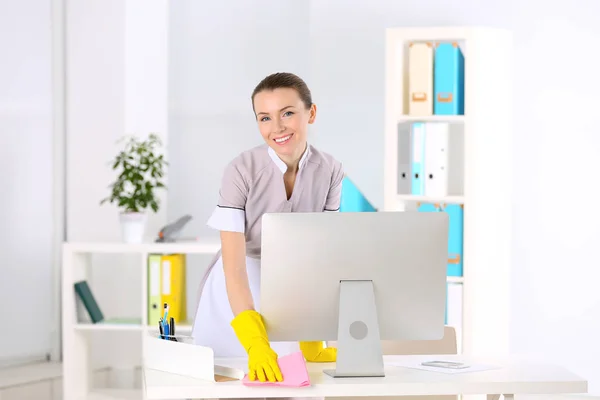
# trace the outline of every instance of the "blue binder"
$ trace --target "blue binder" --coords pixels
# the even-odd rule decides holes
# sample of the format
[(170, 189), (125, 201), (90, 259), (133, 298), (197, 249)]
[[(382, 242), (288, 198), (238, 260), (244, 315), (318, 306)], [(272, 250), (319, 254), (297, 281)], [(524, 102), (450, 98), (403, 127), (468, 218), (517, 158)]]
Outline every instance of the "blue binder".
[(438, 212), (442, 211), (448, 213), (449, 221), (448, 253), (447, 276), (463, 276), (463, 209), (462, 205), (454, 204), (449, 204), (442, 207), (440, 205), (428, 203), (421, 203), (418, 207), (418, 212)]
[(458, 204), (450, 204), (445, 206), (444, 211), (448, 213), (449, 217), (449, 228), (448, 257), (447, 276), (463, 276), (463, 206)]
[(434, 115), (464, 115), (464, 57), (460, 48), (457, 43), (439, 43), (435, 51), (434, 66)]
[(371, 204), (353, 182), (346, 176), (345, 176), (342, 182), (341, 200), (340, 207), (340, 212), (377, 212), (376, 208)]
[(424, 195), (424, 184), (425, 180), (424, 178), (425, 170), (424, 172), (425, 164), (425, 143), (426, 127), (425, 123), (414, 123), (411, 128), (411, 195)]
[(430, 203), (419, 203), (418, 206), (417, 210), (420, 212), (436, 212), (441, 211), (441, 209), (439, 205)]

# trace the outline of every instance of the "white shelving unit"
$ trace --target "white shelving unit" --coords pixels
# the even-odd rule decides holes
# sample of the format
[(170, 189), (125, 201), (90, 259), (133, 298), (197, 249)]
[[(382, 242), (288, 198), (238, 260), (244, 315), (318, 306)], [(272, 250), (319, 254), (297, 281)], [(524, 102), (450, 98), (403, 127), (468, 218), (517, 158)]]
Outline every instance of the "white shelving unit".
[[(511, 247), (512, 113), (512, 34), (500, 29), (476, 27), (413, 27), (386, 29), (385, 173), (384, 211), (414, 210), (420, 202), (462, 204), (464, 212), (463, 229), (463, 277), (449, 277), (449, 283), (462, 286), (461, 326), (456, 327), (462, 332), (462, 341), (459, 346), (464, 354), (483, 355), (499, 355), (509, 353), (509, 326)], [(436, 115), (416, 116), (408, 114), (408, 47), (412, 42), (457, 42), (464, 54), (464, 95), (465, 107), (464, 115)], [(458, 140), (459, 145), (449, 150), (460, 154), (460, 176), (449, 179), (459, 179), (460, 192), (454, 192), (446, 196), (414, 196), (399, 179), (399, 160), (405, 160), (406, 141), (401, 139), (415, 122), (448, 124), (450, 141)]]
[[(215, 254), (221, 246), (218, 242), (208, 243), (147, 243), (138, 245), (121, 243), (64, 243), (63, 248), (62, 277), (62, 339), (63, 361), (63, 400), (85, 399), (141, 398), (141, 392), (134, 390), (100, 390), (96, 391), (91, 389), (91, 366), (89, 358), (89, 344), (91, 332), (131, 331), (140, 333), (140, 347), (142, 342), (142, 335), (150, 331), (157, 331), (155, 324), (149, 325), (147, 320), (148, 310), (147, 304), (148, 254)], [(78, 321), (77, 304), (74, 283), (89, 276), (91, 267), (91, 259), (93, 254), (132, 254), (139, 262), (126, 267), (141, 268), (141, 323), (125, 323), (117, 322), (87, 323)], [(191, 326), (180, 326), (177, 331), (184, 334), (191, 331)]]

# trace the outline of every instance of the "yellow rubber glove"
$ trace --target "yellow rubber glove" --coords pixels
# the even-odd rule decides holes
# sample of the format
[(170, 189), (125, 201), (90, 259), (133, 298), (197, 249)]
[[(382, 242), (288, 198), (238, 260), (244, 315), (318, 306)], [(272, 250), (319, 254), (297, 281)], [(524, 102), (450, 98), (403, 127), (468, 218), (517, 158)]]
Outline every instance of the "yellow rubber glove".
[(333, 347), (324, 347), (323, 342), (321, 341), (311, 341), (307, 342), (300, 342), (300, 348), (307, 362), (335, 362), (337, 355), (337, 348)]
[(261, 315), (257, 312), (253, 310), (248, 310), (240, 313), (232, 320), (231, 325), (235, 332), (238, 339), (248, 354), (248, 378), (253, 381), (258, 378), (261, 382), (269, 381), (270, 382), (282, 381), (283, 379), (277, 360), (278, 356), (275, 351), (271, 348), (263, 321)]

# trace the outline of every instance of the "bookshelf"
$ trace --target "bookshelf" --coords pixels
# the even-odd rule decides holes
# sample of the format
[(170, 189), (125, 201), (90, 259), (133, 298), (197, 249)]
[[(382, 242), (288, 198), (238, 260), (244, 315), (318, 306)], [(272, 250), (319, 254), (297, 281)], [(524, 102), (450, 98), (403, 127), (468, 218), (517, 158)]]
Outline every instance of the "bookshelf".
[[(63, 361), (63, 395), (65, 400), (91, 398), (138, 398), (141, 394), (134, 390), (95, 390), (91, 389), (92, 373), (89, 355), (91, 335), (97, 332), (113, 333), (126, 332), (140, 333), (140, 347), (143, 336), (149, 331), (158, 332), (156, 324), (148, 324), (148, 255), (153, 254), (200, 254), (211, 255), (216, 254), (220, 247), (219, 241), (211, 242), (161, 243), (128, 244), (116, 242), (112, 243), (93, 242), (85, 243), (64, 243), (62, 261), (62, 339)], [(90, 273), (92, 256), (97, 254), (108, 254), (131, 255), (134, 259), (123, 268), (141, 268), (141, 318), (137, 319), (111, 319), (106, 316), (104, 321), (98, 323), (81, 322), (78, 317), (80, 313), (85, 315), (74, 289), (74, 283), (82, 279), (87, 279)], [(182, 334), (191, 334), (191, 325), (178, 325), (178, 332)]]
[[(385, 118), (384, 211), (416, 211), (424, 203), (461, 205), (463, 210), (462, 247), (462, 276), (449, 277), (448, 282), (454, 292), (458, 288), (460, 302), (448, 305), (449, 325), (453, 325), (449, 315), (458, 315), (459, 352), (472, 355), (501, 355), (509, 353), (511, 244), (512, 146), (512, 35), (507, 31), (491, 27), (400, 27), (386, 29), (385, 68)], [(415, 115), (410, 113), (409, 80), (409, 50), (412, 43), (430, 43), (435, 50), (437, 43), (457, 43), (464, 57), (464, 112), (459, 115), (437, 115), (432, 111)], [(425, 127), (440, 124), (448, 127), (448, 156), (458, 167), (460, 173), (452, 175), (448, 170), (448, 180), (455, 180), (446, 193), (429, 196), (426, 190), (416, 196), (406, 181), (406, 156), (410, 157), (410, 144), (406, 139), (416, 123), (425, 123)]]

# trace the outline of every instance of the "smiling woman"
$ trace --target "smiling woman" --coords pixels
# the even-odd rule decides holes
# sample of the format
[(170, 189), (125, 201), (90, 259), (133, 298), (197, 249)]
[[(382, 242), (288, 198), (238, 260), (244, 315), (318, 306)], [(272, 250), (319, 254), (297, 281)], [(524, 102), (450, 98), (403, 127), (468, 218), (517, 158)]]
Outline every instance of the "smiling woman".
[(261, 216), (273, 212), (316, 212), (339, 211), (342, 179), (344, 175), (341, 163), (328, 154), (320, 151), (307, 143), (307, 129), (316, 119), (316, 106), (312, 101), (310, 90), (302, 79), (292, 73), (275, 73), (262, 80), (252, 94), (252, 103), (258, 127), (265, 143), (240, 154), (229, 163), (224, 171), (217, 204), (208, 222), (209, 226), (220, 231), (221, 249), (209, 267), (200, 286), (199, 302), (195, 316), (193, 334), (196, 344), (212, 347), (217, 357), (248, 357), (249, 378), (273, 381), (282, 379), (277, 362), (278, 357), (301, 350), (308, 362), (335, 362), (336, 348), (323, 348), (323, 342), (278, 343), (269, 341), (260, 313), (259, 303), (261, 240)]

